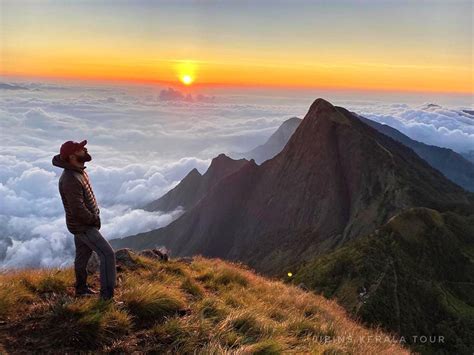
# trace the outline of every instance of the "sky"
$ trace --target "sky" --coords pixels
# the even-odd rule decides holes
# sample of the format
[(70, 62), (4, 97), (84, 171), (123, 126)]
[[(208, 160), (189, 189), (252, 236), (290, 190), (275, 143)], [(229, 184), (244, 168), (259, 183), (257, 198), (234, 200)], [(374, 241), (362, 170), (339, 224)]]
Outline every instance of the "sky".
[(263, 1), (99, 1), (48, 1), (1, 0), (0, 74), (5, 77), (68, 78), (84, 80), (126, 81), (179, 84), (186, 76), (192, 87), (248, 87), (340, 89), (473, 94), (473, 2), (469, 0), (372, 1), (368, 0), (340, 1)]

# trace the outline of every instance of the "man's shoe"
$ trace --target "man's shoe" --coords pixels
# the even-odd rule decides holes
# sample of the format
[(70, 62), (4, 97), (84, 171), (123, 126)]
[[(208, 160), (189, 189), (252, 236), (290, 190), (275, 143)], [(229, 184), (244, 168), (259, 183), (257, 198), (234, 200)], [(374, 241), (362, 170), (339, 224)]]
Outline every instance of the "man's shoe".
[(105, 302), (109, 302), (112, 303), (117, 306), (121, 306), (125, 304), (124, 303), (123, 301), (119, 301), (112, 297), (102, 297), (101, 295), (100, 299)]
[(79, 291), (76, 291), (76, 297), (92, 296), (97, 294), (98, 292), (90, 288), (87, 288), (87, 289)]

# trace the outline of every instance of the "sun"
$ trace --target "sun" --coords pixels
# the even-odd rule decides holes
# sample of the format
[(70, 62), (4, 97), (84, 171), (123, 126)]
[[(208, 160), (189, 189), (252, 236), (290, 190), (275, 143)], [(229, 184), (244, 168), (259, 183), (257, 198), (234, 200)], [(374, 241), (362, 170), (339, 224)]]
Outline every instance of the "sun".
[(197, 75), (197, 63), (192, 60), (176, 60), (174, 64), (174, 69), (176, 72), (177, 79), (183, 84), (187, 86), (191, 85), (196, 81)]
[(183, 84), (188, 85), (192, 84), (192, 83), (194, 80), (192, 76), (188, 74), (184, 74), (186, 75), (182, 75), (181, 78), (180, 78)]

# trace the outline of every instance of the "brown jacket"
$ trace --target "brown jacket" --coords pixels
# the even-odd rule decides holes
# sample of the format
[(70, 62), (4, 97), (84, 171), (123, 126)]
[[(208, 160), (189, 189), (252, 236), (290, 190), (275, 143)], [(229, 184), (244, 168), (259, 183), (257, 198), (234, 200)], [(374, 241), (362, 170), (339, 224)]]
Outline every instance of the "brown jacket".
[(92, 226), (100, 229), (101, 224), (100, 217), (100, 212), (98, 205), (91, 187), (89, 177), (84, 168), (78, 168), (61, 159), (59, 154), (53, 157), (52, 163), (53, 165), (64, 169), (59, 181), (59, 190), (65, 211), (67, 228), (73, 234), (77, 234), (83, 232)]

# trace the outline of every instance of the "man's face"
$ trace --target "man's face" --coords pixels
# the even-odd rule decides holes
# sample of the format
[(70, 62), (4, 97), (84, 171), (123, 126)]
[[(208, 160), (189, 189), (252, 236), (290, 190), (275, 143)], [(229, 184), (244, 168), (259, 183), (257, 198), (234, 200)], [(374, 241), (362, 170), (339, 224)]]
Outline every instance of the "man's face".
[(82, 163), (87, 162), (92, 160), (92, 158), (90, 154), (88, 152), (87, 148), (84, 146), (79, 150), (74, 153), (74, 155), (76, 159), (79, 163)]

